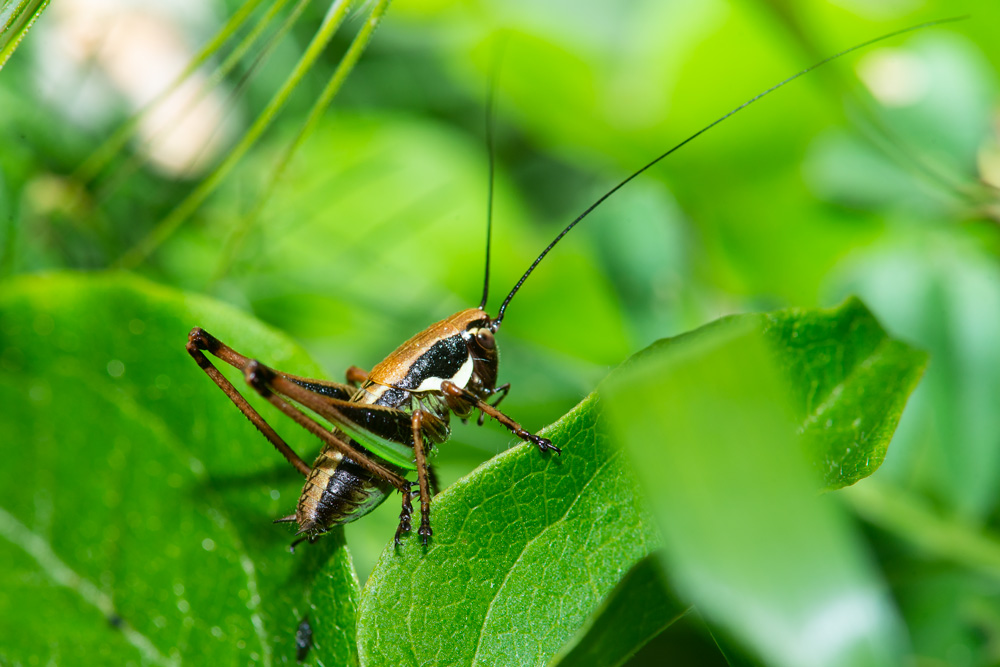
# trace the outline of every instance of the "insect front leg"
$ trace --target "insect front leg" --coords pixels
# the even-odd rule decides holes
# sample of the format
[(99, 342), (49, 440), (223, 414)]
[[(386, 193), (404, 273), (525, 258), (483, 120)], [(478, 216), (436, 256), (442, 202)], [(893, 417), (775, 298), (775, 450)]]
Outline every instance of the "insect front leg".
[[(499, 405), (509, 392), (510, 388), (510, 383), (506, 383), (498, 387), (497, 387), (493, 395), (497, 397), (492, 401), (491, 405), (495, 408)], [(477, 421), (477, 426), (483, 426), (485, 421), (486, 413), (480, 410), (480, 415)]]
[(554, 451), (561, 455), (561, 449), (552, 444), (549, 439), (533, 434), (525, 429), (518, 423), (488, 403), (480, 399), (470, 392), (450, 381), (445, 380), (441, 384), (441, 391), (448, 396), (462, 400), (468, 403), (501, 423), (516, 435), (535, 444), (542, 451)]

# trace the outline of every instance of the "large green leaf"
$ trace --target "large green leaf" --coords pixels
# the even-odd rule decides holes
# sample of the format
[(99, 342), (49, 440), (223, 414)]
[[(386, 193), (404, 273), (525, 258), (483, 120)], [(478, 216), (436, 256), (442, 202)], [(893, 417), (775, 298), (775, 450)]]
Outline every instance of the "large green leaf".
[(921, 378), (926, 361), (926, 354), (888, 336), (867, 308), (855, 297), (835, 309), (806, 311), (794, 309), (760, 316), (762, 329), (783, 375), (790, 387), (789, 395), (794, 419), (809, 461), (829, 490), (849, 485), (871, 474), (881, 465), (907, 400)]
[(359, 610), (359, 648), (363, 665), (453, 664), (544, 665), (583, 624), (590, 613), (630, 567), (653, 548), (657, 541), (620, 454), (596, 428), (598, 401), (592, 396), (546, 431), (566, 452), (560, 457), (545, 455), (523, 445), (495, 458), (439, 495), (431, 509), (435, 535), (431, 546), (424, 550), (415, 539), (405, 541), (399, 550), (388, 548), (366, 585)]
[[(725, 566), (741, 557), (743, 542), (757, 539), (743, 509), (726, 504), (727, 494), (706, 497), (707, 489), (725, 490), (743, 464), (742, 448), (755, 440), (776, 450), (761, 453), (760, 468), (748, 465), (742, 491), (758, 499), (745, 506), (779, 512), (772, 502), (791, 498), (781, 490), (792, 488), (811, 528), (802, 535), (832, 568), (846, 571), (837, 582), (864, 584), (877, 613), (882, 603), (849, 535), (826, 506), (809, 515), (818, 488), (850, 484), (879, 466), (901, 410), (922, 369), (925, 355), (888, 338), (861, 303), (853, 300), (832, 311), (792, 311), (729, 318), (684, 336), (659, 342), (633, 358), (608, 379), (618, 421), (629, 425), (617, 432), (632, 451), (634, 441), (649, 458), (634, 457), (657, 502), (665, 485), (693, 495), (689, 513), (681, 501), (672, 519), (680, 526), (714, 521), (714, 541), (704, 547), (707, 560)], [(363, 593), (358, 626), (362, 664), (544, 664), (587, 623), (588, 614), (629, 568), (657, 542), (631, 478), (601, 420), (602, 402), (596, 393), (545, 432), (565, 451), (561, 458), (547, 458), (525, 445), (496, 458), (436, 498), (433, 508), (435, 539), (427, 550), (408, 540), (400, 550), (387, 549)], [(591, 632), (573, 641), (589, 653), (624, 658), (652, 635), (643, 631), (630, 641), (620, 633), (602, 633), (600, 623), (589, 620)], [(703, 402), (714, 411), (711, 422), (726, 426), (711, 447), (685, 431), (685, 420), (701, 416)], [(697, 452), (698, 473), (675, 483), (664, 453), (678, 446)], [(742, 355), (727, 338), (732, 330), (753, 332), (744, 361), (755, 360), (755, 346), (767, 349), (766, 361), (741, 367)], [(621, 603), (621, 625), (641, 629), (657, 622), (644, 616), (647, 605)], [(768, 586), (753, 591), (764, 601), (785, 591), (783, 583), (767, 580)], [(695, 385), (690, 372), (673, 372), (683, 362), (697, 365), (707, 358)], [(760, 414), (764, 430), (751, 430), (741, 419)], [(731, 384), (724, 396), (715, 394), (716, 381)], [(813, 573), (807, 552), (798, 568)], [(729, 461), (714, 461), (720, 447), (725, 447)], [(894, 617), (888, 612), (880, 619), (891, 630)], [(682, 445), (670, 445), (677, 427)], [(682, 582), (679, 589), (688, 597), (693, 591)], [(862, 456), (868, 463), (843, 465)], [(682, 528), (665, 532), (677, 540)], [(755, 627), (765, 637), (773, 628)], [(808, 468), (822, 468), (824, 480)], [(783, 464), (788, 457), (802, 465)], [(822, 416), (821, 429), (811, 426)]]
[(691, 610), (690, 606), (677, 599), (667, 585), (656, 557), (647, 557), (642, 560), (622, 579), (574, 640), (567, 644), (551, 664), (569, 667), (612, 667), (622, 664), (651, 639), (679, 620)]
[[(14, 663), (45, 662), (137, 663), (264, 664), (295, 660), (295, 632), (306, 615), (313, 630), (313, 650), (328, 664), (346, 664), (355, 660), (354, 622), (357, 585), (340, 533), (294, 555), (288, 552), (291, 533), (269, 521), (294, 509), (301, 481), (185, 353), (186, 333), (201, 324), (235, 346), (294, 372), (313, 374), (318, 370), (293, 343), (228, 306), (170, 291), (126, 275), (79, 276), (59, 275), (9, 281), (0, 288), (0, 425), (4, 461), (0, 476), (0, 625), (4, 628), (0, 659)], [(307, 457), (319, 444), (278, 425), (291, 444)]]
[[(311, 656), (328, 664), (372, 664), (546, 664), (573, 638), (578, 650), (620, 661), (656, 631), (648, 605), (631, 605), (628, 585), (605, 604), (634, 636), (603, 632), (595, 610), (634, 565), (661, 541), (620, 450), (612, 446), (601, 416), (605, 400), (593, 395), (546, 431), (565, 453), (549, 457), (523, 445), (499, 456), (434, 499), (434, 542), (425, 550), (414, 538), (387, 549), (361, 597), (355, 646), (356, 581), (339, 532), (292, 557), (286, 549), (291, 533), (268, 522), (294, 507), (300, 481), (184, 353), (188, 328), (199, 323), (237, 347), (291, 372), (318, 374), (293, 344), (230, 308), (120, 275), (56, 275), (7, 282), (0, 297), (0, 423), (6, 460), (0, 478), (0, 549), (6, 563), (0, 595), (0, 621), (8, 629), (0, 657), (12, 661), (61, 658), (70, 647), (109, 662), (249, 661), (269, 663), (297, 658), (296, 631), (311, 628)], [(676, 590), (745, 642), (773, 643), (773, 627), (741, 625), (719, 609), (719, 600), (690, 582), (733, 573), (733, 559), (753, 563), (763, 551), (782, 569), (742, 590), (737, 611), (772, 602), (825, 564), (820, 582), (851, 585), (877, 603), (871, 579), (841, 521), (815, 495), (813, 468), (858, 447), (873, 459), (870, 467), (844, 466), (825, 485), (844, 485), (877, 466), (906, 396), (919, 374), (923, 356), (889, 340), (861, 305), (851, 301), (839, 310), (743, 316), (650, 347), (613, 375), (607, 389), (628, 452), (643, 442), (640, 478), (654, 477), (653, 508), (663, 513), (665, 488), (682, 509), (666, 528), (669, 578)], [(707, 404), (726, 438), (704, 439), (690, 425)], [(758, 535), (751, 520), (764, 510), (784, 517), (793, 544), (772, 527)], [(305, 455), (316, 446), (306, 434), (274, 424)], [(843, 428), (804, 429), (820, 408)], [(779, 369), (760, 361), (758, 346), (780, 359)], [(891, 630), (879, 648), (891, 644), (892, 613), (873, 618)], [(798, 439), (788, 428), (789, 416), (800, 426)], [(770, 449), (754, 458), (756, 440)], [(675, 473), (696, 464), (691, 476)]]

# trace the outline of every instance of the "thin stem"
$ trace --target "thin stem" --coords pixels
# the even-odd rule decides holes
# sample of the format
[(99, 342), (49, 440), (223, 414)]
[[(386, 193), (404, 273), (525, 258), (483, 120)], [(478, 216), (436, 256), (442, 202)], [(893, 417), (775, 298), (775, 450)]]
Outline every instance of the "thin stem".
[(49, 4), (49, 0), (22, 0), (14, 6), (8, 2), (0, 9), (7, 10), (0, 14), (0, 39), (0, 69), (5, 64), (33, 24)]
[(259, 216), (285, 171), (293, 156), (315, 130), (329, 106), (363, 53), (388, 8), (391, 0), (379, 0), (345, 53), (320, 95), (310, 110), (306, 120), (293, 140), (284, 151), (272, 173), (263, 192), (258, 198), (253, 208), (242, 220), (231, 234), (213, 277), (213, 281), (221, 278), (226, 274), (237, 254), (246, 236)]
[[(168, 86), (143, 108), (135, 114), (96, 149), (91, 154), (77, 169), (73, 178), (82, 184), (91, 181), (105, 168), (137, 131), (142, 118), (177, 89), (189, 76), (206, 62), (248, 19), (263, 0), (247, 0), (220, 29), (210, 41), (196, 54), (184, 69)], [(251, 45), (270, 21), (274, 13), (288, 0), (279, 0), (270, 9), (254, 29), (237, 47), (228, 59), (217, 68), (209, 82), (214, 83), (222, 79)], [(212, 86), (205, 86), (206, 91)]]
[(836, 494), (845, 499), (860, 517), (881, 529), (905, 539), (935, 557), (976, 570), (1000, 582), (1000, 538), (980, 527), (968, 524), (955, 517), (942, 516), (913, 495), (869, 479)]
[[(283, 8), (287, 0), (276, 0), (267, 13), (251, 32), (213, 73), (197, 93), (175, 119), (175, 122), (191, 111), (205, 96), (209, 91), (213, 90), (232, 69), (236, 66), (264, 29), (268, 26), (279, 9)], [(270, 36), (247, 70), (241, 77), (235, 88), (229, 94), (229, 100), (235, 100), (243, 89), (299, 18), (310, 0), (299, 0), (274, 34)], [(127, 163), (116, 170), (113, 178), (98, 190), (96, 209), (100, 209), (113, 194), (146, 160), (145, 156), (136, 152)], [(162, 128), (158, 132), (146, 138), (144, 145), (149, 145), (154, 142), (159, 132), (170, 128)], [(199, 152), (199, 156), (206, 150), (211, 141), (209, 139)], [(216, 135), (221, 127), (221, 123), (215, 129), (212, 136)], [(200, 157), (194, 157), (191, 162), (196, 163)], [(150, 104), (142, 113), (152, 108)], [(228, 101), (226, 106), (231, 106)]]
[(140, 263), (177, 230), (216, 188), (268, 128), (286, 103), (291, 94), (326, 48), (350, 9), (351, 0), (334, 0), (319, 29), (293, 70), (281, 87), (242, 138), (217, 168), (211, 173), (134, 247), (123, 255), (117, 263), (118, 267), (131, 268)]

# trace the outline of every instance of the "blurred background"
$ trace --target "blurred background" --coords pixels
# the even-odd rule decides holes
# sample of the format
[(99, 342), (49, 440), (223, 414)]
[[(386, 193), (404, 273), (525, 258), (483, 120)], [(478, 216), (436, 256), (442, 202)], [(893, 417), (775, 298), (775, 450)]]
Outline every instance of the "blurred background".
[[(867, 524), (873, 550), (909, 624), (919, 664), (988, 664), (1000, 660), (1000, 564), (996, 536), (1000, 487), (1000, 110), (998, 96), (1000, 5), (992, 1), (848, 0), (621, 1), (396, 0), (327, 113), (277, 177), (277, 166), (367, 13), (355, 11), (267, 129), (203, 204), (180, 216), (176, 206), (227, 158), (307, 47), (329, 6), (304, 0), (244, 6), (251, 19), (236, 35), (261, 34), (243, 53), (228, 44), (206, 55), (204, 64), (164, 96), (168, 85), (241, 6), (238, 2), (63, 0), (51, 6), (0, 73), (0, 277), (49, 271), (129, 269), (156, 282), (226, 301), (299, 340), (334, 380), (351, 364), (370, 368), (411, 334), (481, 298), (488, 174), (484, 120), (491, 65), (503, 53), (496, 84), (494, 245), (490, 311), (557, 231), (602, 194), (655, 156), (759, 92), (826, 55), (912, 24), (968, 12), (969, 19), (893, 38), (814, 72), (733, 117), (636, 180), (605, 203), (544, 261), (512, 303), (499, 336), (502, 381), (513, 384), (504, 409), (534, 431), (556, 419), (591, 391), (610, 369), (654, 340), (686, 331), (728, 314), (793, 306), (829, 306), (857, 293), (892, 334), (931, 352), (930, 366), (906, 413), (884, 465), (871, 481), (880, 493), (851, 501)], [(500, 427), (459, 426), (438, 457), (445, 484), (513, 443)], [(362, 580), (396, 524), (390, 502), (377, 517), (348, 530)], [(965, 561), (948, 529), (987, 552)], [(98, 148), (124, 126), (129, 140), (100, 154)], [(268, 350), (242, 350), (267, 362)], [(924, 515), (941, 531), (927, 536)], [(271, 454), (264, 440), (247, 445)]]

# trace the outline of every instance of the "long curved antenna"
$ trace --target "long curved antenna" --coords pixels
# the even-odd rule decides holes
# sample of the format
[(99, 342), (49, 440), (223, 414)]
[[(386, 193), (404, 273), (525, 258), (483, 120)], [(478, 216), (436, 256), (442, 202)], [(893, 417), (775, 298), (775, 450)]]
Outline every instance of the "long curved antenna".
[(485, 111), (485, 127), (488, 157), (488, 179), (486, 244), (483, 295), (479, 306), (480, 310), (485, 309), (488, 299), (490, 271), (491, 247), (495, 170), (494, 113), (496, 92), (499, 76), (500, 67), (506, 42), (506, 34), (504, 34), (495, 52), (488, 83)]
[(492, 320), (491, 329), (495, 332), (499, 327), (509, 303), (528, 277), (542, 260), (567, 233), (607, 199), (631, 181), (671, 154), (712, 128), (753, 103), (798, 78), (828, 63), (852, 52), (899, 35), (942, 24), (954, 22), (966, 19), (966, 15), (925, 22), (885, 34), (846, 49), (824, 59), (798, 72), (758, 94), (730, 111), (696, 132), (645, 165), (619, 183), (599, 198), (564, 228), (533, 262), (518, 281), (503, 302), (496, 317)]

